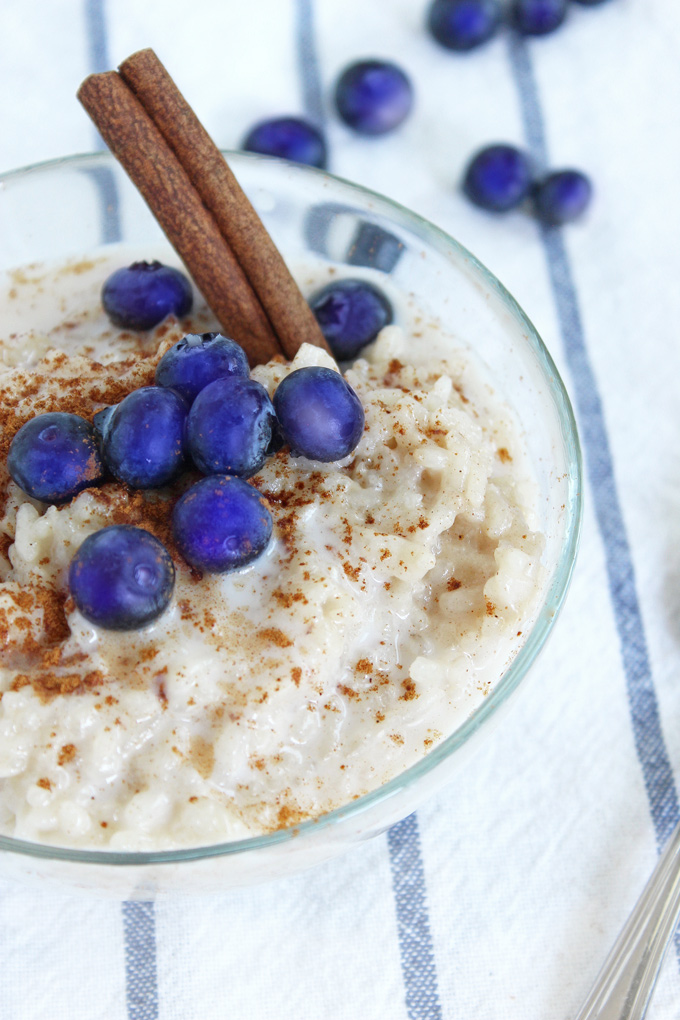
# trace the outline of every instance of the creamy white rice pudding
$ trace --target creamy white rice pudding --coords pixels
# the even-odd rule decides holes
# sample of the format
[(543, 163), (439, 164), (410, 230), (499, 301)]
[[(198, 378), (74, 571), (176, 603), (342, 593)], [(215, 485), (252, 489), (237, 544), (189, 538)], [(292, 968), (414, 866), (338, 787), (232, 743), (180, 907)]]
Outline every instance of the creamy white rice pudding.
[[(151, 384), (159, 357), (186, 332), (216, 328), (205, 307), (180, 324), (170, 320), (151, 333), (136, 335), (113, 329), (98, 305), (101, 284), (112, 269), (132, 261), (129, 252), (44, 269), (32, 266), (11, 275), (0, 304), (6, 317), (0, 335), (0, 831), (28, 840), (79, 847), (148, 850), (217, 843), (275, 830), (330, 810), (382, 785), (426, 754), (478, 705), (520, 648), (543, 593), (542, 539), (535, 514), (535, 488), (512, 412), (501, 402), (468, 350), (404, 302), (397, 326), (389, 326), (345, 374), (365, 408), (366, 428), (357, 450), (343, 461), (322, 465), (279, 452), (252, 480), (273, 510), (274, 536), (264, 555), (241, 572), (199, 576), (173, 548), (168, 515), (175, 500), (194, 476), (163, 493), (133, 492), (115, 481), (82, 492), (66, 505), (49, 507), (28, 498), (8, 477), (5, 461), (10, 440), (23, 421), (45, 410), (72, 410), (87, 417), (139, 386)], [(99, 629), (84, 620), (69, 597), (66, 580), (69, 561), (87, 535), (113, 522), (143, 526), (165, 541), (176, 563), (176, 586), (171, 606), (154, 624), (125, 635)], [(275, 361), (252, 372), (271, 392), (292, 367), (335, 363), (316, 348), (303, 346), (292, 365)], [(328, 279), (322, 271), (299, 275), (306, 292)]]

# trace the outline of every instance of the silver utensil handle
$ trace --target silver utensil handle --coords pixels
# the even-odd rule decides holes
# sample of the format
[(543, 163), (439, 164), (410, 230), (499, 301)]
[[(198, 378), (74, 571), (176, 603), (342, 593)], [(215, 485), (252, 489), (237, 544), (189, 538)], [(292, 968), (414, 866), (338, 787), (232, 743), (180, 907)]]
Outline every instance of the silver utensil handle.
[(576, 1020), (643, 1020), (646, 1013), (666, 950), (676, 928), (680, 915), (680, 823), (675, 829), (642, 894), (610, 953), (589, 995)]

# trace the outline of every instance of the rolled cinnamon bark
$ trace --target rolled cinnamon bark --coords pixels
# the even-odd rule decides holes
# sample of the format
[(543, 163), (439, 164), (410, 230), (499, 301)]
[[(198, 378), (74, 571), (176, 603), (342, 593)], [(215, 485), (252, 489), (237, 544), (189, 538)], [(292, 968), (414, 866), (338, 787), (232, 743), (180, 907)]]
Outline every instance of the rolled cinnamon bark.
[(329, 349), (317, 322), (275, 245), (224, 158), (152, 49), (145, 49), (132, 55), (120, 65), (119, 72), (144, 107), (186, 171), (202, 201), (212, 214), (223, 236), (231, 248), (259, 299), (286, 356), (292, 359), (303, 341)]
[(223, 237), (212, 215), (205, 207), (186, 172), (147, 112), (128, 86), (115, 71), (89, 76), (79, 88), (78, 97), (96, 125), (108, 146), (120, 162), (142, 195), (226, 333), (243, 346), (252, 365), (265, 362), (282, 352), (270, 322), (236, 257)]

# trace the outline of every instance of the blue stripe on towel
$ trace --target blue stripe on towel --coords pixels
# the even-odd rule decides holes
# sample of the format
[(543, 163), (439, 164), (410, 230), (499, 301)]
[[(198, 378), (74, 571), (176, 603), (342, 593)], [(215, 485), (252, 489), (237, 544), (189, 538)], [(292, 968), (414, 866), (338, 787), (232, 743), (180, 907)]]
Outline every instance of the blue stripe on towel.
[(325, 117), (321, 79), (315, 43), (314, 18), (312, 0), (296, 0), (297, 21), (297, 53), (302, 92), (302, 103), (305, 116), (319, 127), (323, 128)]
[[(99, 193), (102, 243), (115, 243), (121, 239), (121, 233), (118, 192), (113, 174), (107, 167), (90, 167), (85, 172), (94, 181)], [(108, 42), (104, 6), (105, 0), (84, 0), (84, 15), (91, 73), (97, 73), (109, 70), (111, 66), (108, 51)], [(98, 131), (95, 130), (95, 148), (101, 150), (107, 148)]]
[[(85, 20), (88, 46), (89, 50), (89, 66), (92, 73), (100, 73), (110, 69), (110, 64), (108, 52), (108, 44), (104, 11), (104, 0), (85, 0)], [(99, 137), (98, 148), (105, 148), (103, 140)]]
[[(542, 227), (541, 232), (568, 365), (571, 372), (586, 462), (598, 524), (604, 547), (610, 592), (620, 643), (636, 750), (641, 765), (659, 849), (663, 847), (680, 816), (672, 769), (665, 746), (636, 588), (633, 563), (615, 482), (613, 460), (607, 435), (602, 404), (593, 370), (588, 355), (576, 292), (563, 236), (559, 228)], [(537, 162), (544, 168), (548, 165), (544, 127), (537, 86), (526, 42), (513, 35), (510, 39), (510, 59), (519, 92), (527, 142)]]
[(122, 906), (124, 927), (125, 949), (126, 997), (127, 1012), (129, 1020), (158, 1020), (158, 994), (154, 903), (149, 901), (127, 901)]
[(417, 815), (413, 813), (390, 829), (387, 835), (395, 901), (402, 972), (405, 986), (407, 1014), (410, 1020), (441, 1020), (442, 1013), (439, 999), (434, 955), (428, 915), (425, 879), (420, 844)]

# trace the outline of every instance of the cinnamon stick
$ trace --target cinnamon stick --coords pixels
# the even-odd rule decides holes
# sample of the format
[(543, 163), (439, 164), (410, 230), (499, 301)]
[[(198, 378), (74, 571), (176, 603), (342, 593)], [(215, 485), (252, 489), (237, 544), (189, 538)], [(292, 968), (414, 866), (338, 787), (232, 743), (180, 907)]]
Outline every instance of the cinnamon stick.
[(115, 71), (88, 76), (78, 91), (78, 97), (98, 128), (107, 144), (139, 190), (226, 333), (243, 345), (252, 364), (263, 363), (281, 351), (267, 316), (238, 261), (223, 237), (211, 214), (205, 207), (177, 158), (135, 95)]
[(260, 301), (287, 357), (292, 358), (304, 341), (330, 350), (314, 316), (292, 277), (284, 261), (224, 158), (152, 49), (145, 49), (132, 55), (120, 65), (119, 72), (149, 114), (187, 173), (202, 201), (213, 215), (222, 235), (230, 246)]

